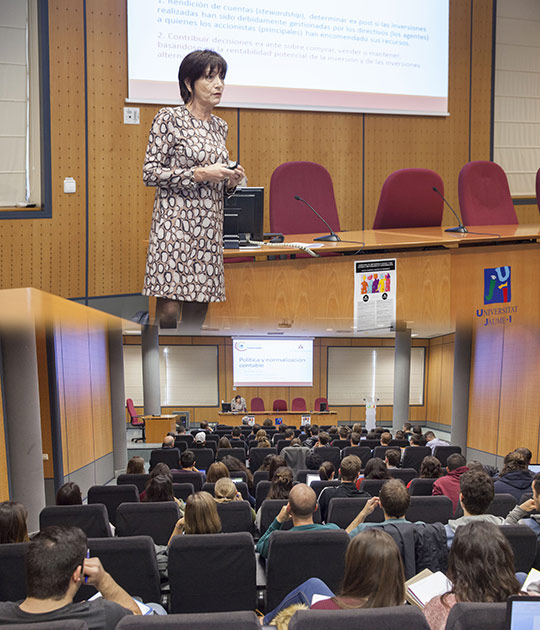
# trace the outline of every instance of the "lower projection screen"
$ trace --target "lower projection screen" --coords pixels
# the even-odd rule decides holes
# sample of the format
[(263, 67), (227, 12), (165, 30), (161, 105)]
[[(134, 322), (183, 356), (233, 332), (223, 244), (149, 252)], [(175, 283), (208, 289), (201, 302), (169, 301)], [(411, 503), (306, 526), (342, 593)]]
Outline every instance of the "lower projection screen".
[(235, 338), (233, 342), (233, 376), (234, 386), (285, 386), (289, 387), (300, 386), (313, 386), (313, 339), (265, 339)]
[(128, 0), (128, 101), (164, 104), (180, 103), (177, 79), (180, 60), (192, 50), (209, 48), (223, 54), (229, 66), (221, 105), (227, 107), (414, 114), (425, 115), (448, 115), (448, 87), (449, 0), (380, 0), (376, 1), (348, 0), (332, 4), (321, 0), (275, 0), (271, 3), (260, 0)]

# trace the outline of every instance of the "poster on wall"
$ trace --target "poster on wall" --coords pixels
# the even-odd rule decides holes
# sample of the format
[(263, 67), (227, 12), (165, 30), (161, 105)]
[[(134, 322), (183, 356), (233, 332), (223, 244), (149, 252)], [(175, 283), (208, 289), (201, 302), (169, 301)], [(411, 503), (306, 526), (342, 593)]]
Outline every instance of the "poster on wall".
[(394, 329), (396, 320), (396, 259), (386, 259), (388, 260), (355, 261), (354, 302), (354, 323), (357, 332), (378, 329)]

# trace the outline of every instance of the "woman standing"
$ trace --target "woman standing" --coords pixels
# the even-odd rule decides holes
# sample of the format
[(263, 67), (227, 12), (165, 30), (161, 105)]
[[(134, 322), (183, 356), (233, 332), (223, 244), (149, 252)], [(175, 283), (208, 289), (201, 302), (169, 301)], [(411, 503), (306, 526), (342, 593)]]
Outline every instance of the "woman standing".
[(143, 180), (146, 185), (157, 186), (149, 243), (143, 295), (157, 297), (156, 317), (163, 328), (175, 328), (182, 315), (182, 328), (187, 332), (199, 330), (206, 316), (209, 302), (225, 300), (222, 239), (224, 194), (232, 191), (245, 176), (243, 167), (230, 168), (226, 146), (227, 123), (211, 113), (221, 100), (227, 68), (226, 61), (217, 53), (207, 50), (189, 53), (181, 63), (178, 76), (181, 96), (185, 104), (177, 108), (168, 107), (161, 109), (153, 120), (143, 170)]

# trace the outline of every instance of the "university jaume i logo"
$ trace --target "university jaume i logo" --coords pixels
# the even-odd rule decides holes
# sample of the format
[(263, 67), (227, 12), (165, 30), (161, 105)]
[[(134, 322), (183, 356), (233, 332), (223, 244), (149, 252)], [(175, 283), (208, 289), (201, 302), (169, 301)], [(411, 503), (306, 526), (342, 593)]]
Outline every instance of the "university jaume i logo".
[(484, 305), (491, 304), (507, 303), (511, 302), (511, 269), (508, 265), (503, 267), (489, 268), (484, 269)]

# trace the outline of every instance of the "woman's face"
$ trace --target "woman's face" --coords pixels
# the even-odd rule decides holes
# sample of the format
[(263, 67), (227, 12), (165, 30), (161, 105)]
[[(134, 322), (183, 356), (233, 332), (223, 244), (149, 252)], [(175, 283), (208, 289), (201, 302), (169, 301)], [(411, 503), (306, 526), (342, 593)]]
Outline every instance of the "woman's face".
[(195, 81), (191, 89), (193, 96), (192, 100), (200, 104), (213, 107), (217, 106), (221, 100), (224, 87), (224, 81), (220, 76), (219, 70), (212, 70), (208, 67), (202, 77), (201, 77)]

